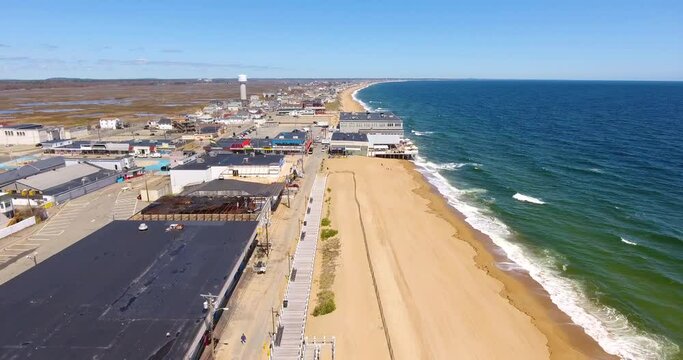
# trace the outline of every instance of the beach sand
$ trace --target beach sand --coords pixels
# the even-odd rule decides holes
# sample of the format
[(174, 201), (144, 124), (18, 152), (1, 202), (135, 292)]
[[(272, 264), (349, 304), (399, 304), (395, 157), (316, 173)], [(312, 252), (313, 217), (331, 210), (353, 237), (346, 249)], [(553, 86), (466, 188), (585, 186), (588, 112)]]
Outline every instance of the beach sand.
[[(306, 336), (336, 336), (339, 358), (410, 359), (590, 359), (612, 358), (564, 314), (552, 304), (543, 289), (524, 274), (514, 275), (497, 269), (495, 262), (503, 259), (493, 254), (490, 240), (469, 226), (424, 179), (415, 169), (412, 163), (405, 161), (357, 157), (324, 160), (324, 170), (329, 172), (328, 185), (330, 189), (332, 227), (338, 230), (342, 245), (334, 285), (337, 309), (329, 315), (308, 318)], [(318, 292), (316, 283), (311, 294)], [(316, 304), (313, 294), (311, 308)]]

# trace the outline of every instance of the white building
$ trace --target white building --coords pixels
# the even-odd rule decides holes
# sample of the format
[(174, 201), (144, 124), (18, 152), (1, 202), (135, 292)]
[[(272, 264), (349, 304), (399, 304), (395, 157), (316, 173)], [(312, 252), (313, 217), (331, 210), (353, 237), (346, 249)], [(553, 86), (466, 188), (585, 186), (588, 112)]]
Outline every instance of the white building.
[(180, 193), (186, 185), (195, 185), (218, 179), (223, 179), (245, 177), (253, 177), (270, 178), (274, 180), (280, 178), (284, 162), (284, 155), (262, 155), (252, 156), (240, 154), (217, 154), (213, 156), (209, 155), (199, 158), (194, 161), (170, 169), (171, 187), (174, 194)]
[(37, 124), (19, 124), (14, 126), (8, 126), (0, 127), (0, 145), (35, 145), (44, 142), (66, 139), (65, 129), (61, 126), (45, 126)]
[(173, 128), (173, 124), (171, 119), (167, 118), (163, 118), (158, 121), (157, 125), (160, 130), (172, 130)]
[(396, 135), (404, 136), (403, 122), (401, 118), (390, 112), (341, 112), (339, 120), (339, 131), (346, 133), (358, 133), (373, 134)]
[(101, 129), (118, 129), (123, 128), (123, 122), (118, 118), (104, 118), (99, 120), (99, 125)]

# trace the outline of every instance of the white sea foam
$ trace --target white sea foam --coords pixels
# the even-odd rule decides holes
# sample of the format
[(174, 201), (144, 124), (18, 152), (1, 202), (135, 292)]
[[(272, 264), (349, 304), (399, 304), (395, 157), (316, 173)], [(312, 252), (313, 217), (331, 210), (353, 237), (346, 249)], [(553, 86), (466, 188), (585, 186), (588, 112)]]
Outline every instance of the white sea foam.
[(477, 168), (481, 166), (481, 164), (473, 163), (456, 163), (452, 162), (446, 163), (435, 163), (426, 161), (428, 162), (424, 162), (424, 166), (430, 169), (435, 170), (446, 170), (451, 171), (456, 170), (462, 168), (466, 166), (471, 166)]
[[(524, 246), (515, 241), (510, 230), (505, 224), (485, 210), (467, 202), (463, 191), (453, 186), (421, 156), (415, 160), (416, 168), (446, 199), (449, 204), (462, 213), (469, 224), (491, 238), (492, 242), (504, 252), (507, 258), (523, 269), (548, 292), (552, 301), (590, 336), (596, 340), (605, 351), (624, 359), (663, 359), (678, 353), (678, 346), (665, 338), (644, 332), (631, 325), (625, 317), (613, 308), (599, 304), (587, 297), (581, 285), (577, 282), (562, 276), (562, 271), (558, 269), (556, 257), (549, 253), (536, 255)], [(512, 268), (509, 264), (502, 267)]]
[(620, 237), (620, 238), (622, 242), (627, 244), (630, 245), (636, 246), (639, 245), (635, 242), (629, 240), (623, 237)]
[(367, 104), (361, 100), (357, 97), (358, 92), (374, 84), (370, 84), (365, 86), (364, 86), (356, 90), (352, 93), (352, 98), (357, 102), (367, 111), (373, 111), (371, 107)]
[(513, 196), (514, 199), (519, 200), (517, 201), (527, 202), (540, 205), (545, 204), (545, 202), (537, 198), (518, 193), (515, 193)]
[(433, 131), (421, 131), (411, 130), (412, 133), (417, 136), (421, 136), (430, 135), (434, 133)]

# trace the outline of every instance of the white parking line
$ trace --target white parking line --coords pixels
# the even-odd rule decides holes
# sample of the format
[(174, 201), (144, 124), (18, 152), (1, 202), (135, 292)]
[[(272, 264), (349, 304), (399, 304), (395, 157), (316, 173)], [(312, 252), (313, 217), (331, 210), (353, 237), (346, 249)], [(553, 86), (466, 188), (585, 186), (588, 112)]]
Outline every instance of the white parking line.
[(44, 231), (42, 230), (38, 232), (38, 234), (48, 236), (58, 236), (64, 233), (64, 230), (52, 231)]
[(47, 238), (38, 238), (30, 237), (29, 240), (34, 241), (48, 241), (51, 239)]

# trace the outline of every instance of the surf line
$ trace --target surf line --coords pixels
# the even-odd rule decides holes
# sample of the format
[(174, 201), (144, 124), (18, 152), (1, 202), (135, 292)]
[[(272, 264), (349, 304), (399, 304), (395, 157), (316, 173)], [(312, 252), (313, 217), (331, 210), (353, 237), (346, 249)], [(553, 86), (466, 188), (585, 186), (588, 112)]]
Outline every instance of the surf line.
[(381, 299), (378, 288), (372, 260), (369, 250), (366, 232), (361, 212), (360, 204), (358, 198), (356, 177), (354, 171), (343, 171), (334, 173), (350, 173), (352, 176), (354, 188), (354, 198), (357, 208), (357, 212), (363, 236), (365, 251), (370, 271), (374, 289), (378, 305), (386, 341), (387, 343), (390, 359), (395, 360), (395, 358), (385, 317)]

